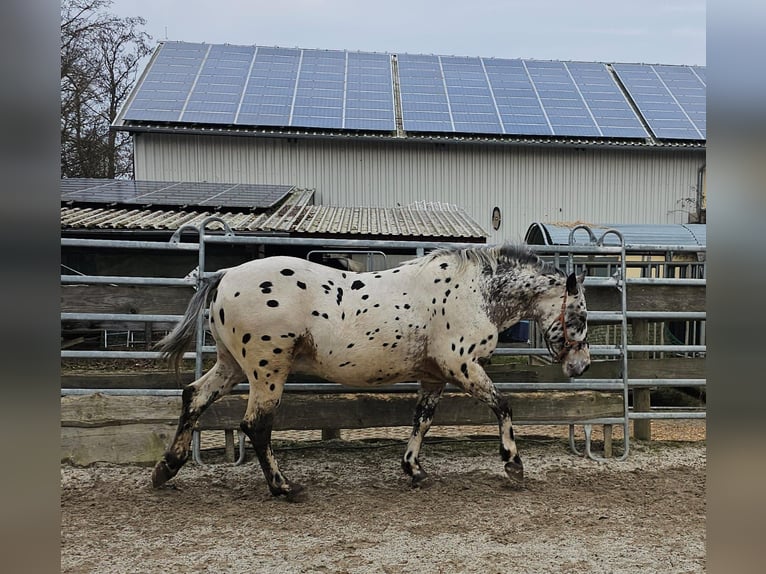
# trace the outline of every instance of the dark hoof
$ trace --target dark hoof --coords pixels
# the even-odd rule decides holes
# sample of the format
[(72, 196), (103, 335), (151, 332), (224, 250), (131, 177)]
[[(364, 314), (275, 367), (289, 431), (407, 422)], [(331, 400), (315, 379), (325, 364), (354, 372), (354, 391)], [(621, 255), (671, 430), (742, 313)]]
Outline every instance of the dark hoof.
[(154, 488), (159, 488), (166, 482), (172, 478), (177, 474), (178, 470), (174, 470), (169, 467), (165, 459), (161, 459), (156, 465), (152, 473), (152, 484)]
[(514, 482), (519, 483), (523, 483), (524, 477), (523, 464), (512, 461), (510, 461), (505, 464), (504, 468), (506, 473), (510, 479)]
[(296, 503), (301, 503), (306, 501), (307, 497), (307, 492), (303, 486), (298, 484), (292, 484), (287, 492), (284, 493), (285, 499), (287, 502)]
[(290, 485), (285, 485), (278, 489), (272, 489), (271, 494), (276, 497), (283, 496), (287, 502), (304, 502), (306, 499), (306, 490), (299, 484), (288, 484)]
[(412, 474), (411, 481), (411, 486), (414, 488), (422, 487), (423, 483), (428, 476), (424, 470), (421, 469), (417, 472)]

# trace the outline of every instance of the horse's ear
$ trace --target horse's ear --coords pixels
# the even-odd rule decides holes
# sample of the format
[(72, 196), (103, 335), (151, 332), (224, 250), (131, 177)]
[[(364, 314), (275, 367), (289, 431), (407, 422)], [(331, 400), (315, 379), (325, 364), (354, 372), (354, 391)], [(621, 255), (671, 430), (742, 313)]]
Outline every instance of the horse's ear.
[(576, 273), (572, 273), (567, 277), (566, 288), (568, 295), (577, 295), (579, 288), (580, 279), (574, 274)]

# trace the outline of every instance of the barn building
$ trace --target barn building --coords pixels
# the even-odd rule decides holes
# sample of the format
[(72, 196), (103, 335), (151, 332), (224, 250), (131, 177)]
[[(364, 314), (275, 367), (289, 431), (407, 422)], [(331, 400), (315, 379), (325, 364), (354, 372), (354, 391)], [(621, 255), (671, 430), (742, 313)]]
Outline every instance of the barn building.
[(531, 222), (612, 222), (622, 224), (681, 224), (704, 221), (706, 75), (704, 67), (615, 63), (529, 60), (321, 50), (174, 42), (160, 43), (112, 128), (133, 134), (136, 180), (292, 185), (314, 191), (314, 203), (323, 206), (392, 208), (426, 201), (459, 206), (489, 234), (487, 242), (521, 241)]

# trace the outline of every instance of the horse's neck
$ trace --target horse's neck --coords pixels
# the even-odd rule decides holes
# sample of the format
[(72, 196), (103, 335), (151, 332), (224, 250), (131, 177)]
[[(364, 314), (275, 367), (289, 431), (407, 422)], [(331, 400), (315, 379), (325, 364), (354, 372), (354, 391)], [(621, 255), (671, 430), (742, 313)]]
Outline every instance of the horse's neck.
[(503, 271), (490, 276), (485, 276), (485, 286), (483, 291), (490, 320), (502, 331), (506, 329), (522, 319), (538, 319), (537, 303), (552, 287), (551, 279), (555, 276), (541, 272), (535, 265), (521, 264), (506, 267)]

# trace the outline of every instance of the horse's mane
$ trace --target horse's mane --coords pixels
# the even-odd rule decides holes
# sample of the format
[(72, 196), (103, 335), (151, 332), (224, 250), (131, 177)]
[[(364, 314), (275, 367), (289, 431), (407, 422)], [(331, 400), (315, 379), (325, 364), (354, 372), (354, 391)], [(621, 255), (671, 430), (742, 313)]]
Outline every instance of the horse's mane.
[(485, 245), (463, 248), (443, 248), (435, 250), (423, 257), (405, 262), (412, 264), (419, 264), (424, 267), (435, 260), (447, 258), (457, 262), (459, 272), (469, 265), (492, 268), (493, 274), (500, 266), (509, 265), (531, 266), (545, 274), (563, 274), (563, 272), (550, 263), (544, 261), (534, 253), (530, 249), (526, 244), (503, 244), (501, 245)]

